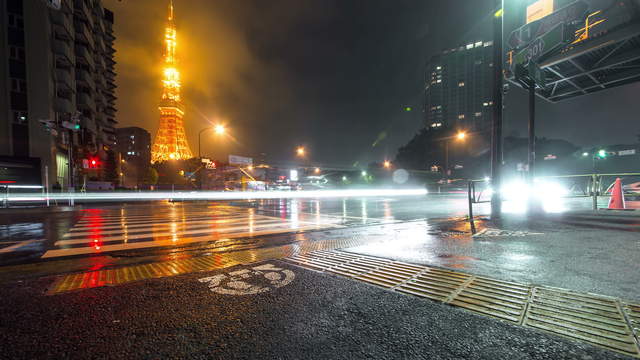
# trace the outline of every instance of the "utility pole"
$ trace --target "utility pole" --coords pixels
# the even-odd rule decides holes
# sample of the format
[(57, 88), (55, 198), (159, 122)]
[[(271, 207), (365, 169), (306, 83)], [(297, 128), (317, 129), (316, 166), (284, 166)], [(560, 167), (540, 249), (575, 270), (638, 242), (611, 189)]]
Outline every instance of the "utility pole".
[(491, 155), (491, 177), (493, 192), (491, 200), (491, 214), (492, 218), (500, 218), (502, 210), (502, 201), (500, 192), (501, 184), (502, 151), (502, 126), (503, 104), (503, 54), (504, 0), (495, 0), (497, 11), (494, 16), (493, 23), (493, 51), (493, 66), (494, 70), (493, 87), (493, 101)]
[(533, 185), (535, 174), (536, 149), (535, 126), (535, 111), (536, 89), (536, 85), (534, 80), (532, 79), (529, 84), (529, 112), (528, 135), (529, 135), (528, 142), (528, 175), (527, 182), (532, 189)]

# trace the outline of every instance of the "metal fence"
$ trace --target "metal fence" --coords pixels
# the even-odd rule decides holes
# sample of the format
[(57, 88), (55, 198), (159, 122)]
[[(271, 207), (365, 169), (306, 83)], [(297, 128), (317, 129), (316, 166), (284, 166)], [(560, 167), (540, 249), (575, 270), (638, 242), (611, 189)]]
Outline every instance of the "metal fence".
[[(570, 199), (591, 198), (590, 207), (593, 211), (601, 209), (599, 201), (611, 197), (611, 190), (617, 178), (621, 179), (627, 188), (623, 190), (624, 197), (635, 203), (634, 206), (640, 208), (640, 173), (607, 173), (603, 174), (591, 174), (569, 175), (545, 176), (536, 177), (533, 183), (544, 182), (552, 182), (561, 186), (567, 191), (556, 195), (560, 199)], [(490, 179), (468, 180), (469, 220), (471, 225), (471, 229), (475, 234), (475, 226), (473, 218), (473, 204), (490, 203), (492, 191)], [(513, 199), (503, 197), (502, 201), (508, 201)], [(517, 179), (523, 184), (524, 180)]]

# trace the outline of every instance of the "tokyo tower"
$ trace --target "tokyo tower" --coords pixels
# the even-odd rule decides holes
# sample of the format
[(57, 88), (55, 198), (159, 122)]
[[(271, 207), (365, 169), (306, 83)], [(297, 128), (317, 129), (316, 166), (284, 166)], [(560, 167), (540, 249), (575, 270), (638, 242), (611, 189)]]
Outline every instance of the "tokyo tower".
[(162, 96), (159, 107), (160, 115), (160, 121), (158, 130), (154, 140), (151, 156), (151, 162), (153, 163), (162, 161), (188, 159), (193, 157), (186, 138), (183, 119), (185, 113), (181, 98), (180, 91), (181, 85), (180, 78), (180, 74), (177, 68), (176, 49), (177, 43), (174, 16), (173, 1), (171, 0), (169, 6), (169, 12), (164, 41), (165, 47), (164, 51), (163, 88)]

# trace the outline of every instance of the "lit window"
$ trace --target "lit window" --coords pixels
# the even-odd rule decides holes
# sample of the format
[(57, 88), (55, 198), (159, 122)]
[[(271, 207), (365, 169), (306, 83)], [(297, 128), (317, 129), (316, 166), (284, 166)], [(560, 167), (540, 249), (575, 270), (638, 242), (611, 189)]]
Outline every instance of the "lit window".
[(465, 85), (465, 83), (463, 82), (459, 82), (458, 85), (460, 87), (464, 87)]
[(437, 109), (441, 109), (442, 107), (443, 106), (439, 105), (438, 104)]
[(483, 105), (484, 106), (486, 107), (490, 105), (489, 104), (488, 102), (484, 102)]
[(465, 117), (465, 115), (464, 114), (460, 114), (459, 116), (458, 114), (458, 119), (464, 119)]
[(477, 112), (476, 111), (475, 116), (478, 117), (482, 116), (482, 113), (481, 112)]
[(475, 47), (479, 47), (483, 46), (483, 42), (481, 40), (480, 42), (476, 42), (475, 45)]
[(442, 81), (443, 80), (439, 79), (438, 78), (437, 83), (441, 83)]
[(484, 47), (492, 46), (493, 45), (493, 41), (488, 41), (490, 42), (485, 42), (484, 45)]
[(443, 68), (441, 66), (437, 66), (436, 70), (440, 70)]
[(466, 45), (466, 49), (472, 49), (474, 46), (473, 42), (472, 44), (470, 44)]
[(134, 139), (135, 137), (136, 136), (132, 135), (131, 134), (130, 139)]

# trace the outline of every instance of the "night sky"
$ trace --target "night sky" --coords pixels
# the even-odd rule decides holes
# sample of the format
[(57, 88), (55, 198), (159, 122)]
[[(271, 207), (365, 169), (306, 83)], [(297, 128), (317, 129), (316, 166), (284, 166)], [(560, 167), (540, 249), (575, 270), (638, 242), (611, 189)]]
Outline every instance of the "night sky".
[[(394, 157), (398, 147), (404, 145), (423, 125), (422, 104), (424, 63), (442, 49), (454, 47), (470, 41), (490, 39), (491, 0), (198, 0), (175, 0), (179, 58), (183, 79), (183, 95), (186, 105), (186, 129), (192, 151), (197, 154), (197, 132), (210, 124), (224, 122), (234, 138), (219, 139), (211, 131), (202, 135), (203, 154), (220, 160), (230, 153), (253, 156), (265, 153), (268, 162), (285, 163), (293, 159), (296, 145), (306, 145), (311, 162), (324, 165), (350, 165), (357, 161), (362, 164)], [(105, 6), (115, 12), (118, 113), (119, 126), (141, 126), (155, 135), (159, 115), (157, 106), (161, 92), (162, 39), (168, 0), (105, 0)], [(639, 83), (558, 104), (539, 103), (539, 135), (566, 139), (580, 145), (634, 143), (640, 130)], [(515, 88), (507, 98), (505, 134), (526, 135), (527, 97), (524, 91)]]

